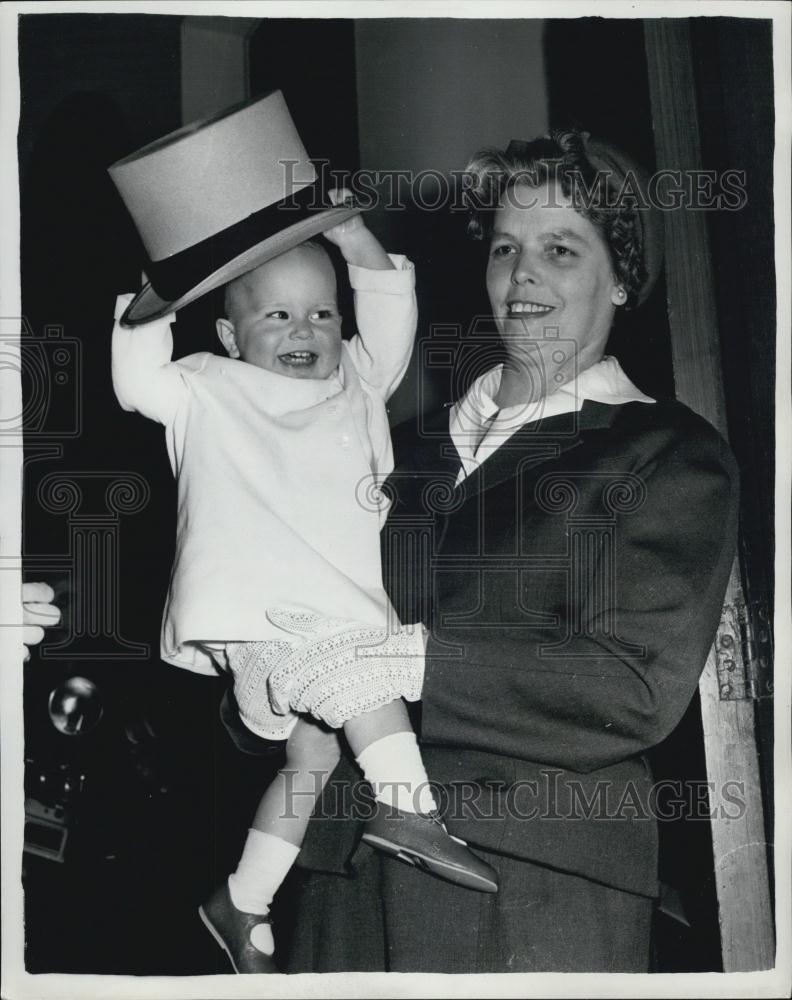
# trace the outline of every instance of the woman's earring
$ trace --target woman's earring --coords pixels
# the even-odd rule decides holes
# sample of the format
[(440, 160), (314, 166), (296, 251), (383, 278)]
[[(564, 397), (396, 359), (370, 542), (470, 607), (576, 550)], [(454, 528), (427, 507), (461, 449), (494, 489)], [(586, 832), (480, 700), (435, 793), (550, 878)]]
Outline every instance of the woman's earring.
[(616, 291), (616, 296), (620, 302), (624, 302), (626, 298), (626, 293), (623, 288), (619, 287)]

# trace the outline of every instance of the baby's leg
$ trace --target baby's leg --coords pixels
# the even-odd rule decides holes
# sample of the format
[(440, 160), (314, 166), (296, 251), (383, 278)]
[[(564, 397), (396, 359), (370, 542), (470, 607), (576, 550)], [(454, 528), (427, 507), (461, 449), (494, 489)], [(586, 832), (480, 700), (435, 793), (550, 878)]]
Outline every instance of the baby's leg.
[(491, 892), (498, 891), (497, 874), (487, 863), (470, 851), (465, 842), (450, 835), (437, 813), (437, 805), (431, 791), (418, 746), (403, 699), (398, 699), (343, 723), (345, 733), (367, 781), (372, 785), (377, 803), (363, 833), (363, 840), (379, 850), (427, 870), (442, 878), (478, 891)]
[(344, 732), (367, 781), (372, 785), (377, 800), (412, 813), (429, 813), (436, 810), (437, 804), (429, 786), (428, 779), (404, 701), (398, 698), (377, 709), (362, 714), (344, 723)]
[(229, 880), (232, 899), (236, 908), (252, 913), (266, 913), (276, 892), (296, 859), (316, 800), (340, 758), (340, 750), (336, 734), (309, 718), (300, 717), (286, 743), (286, 762), (263, 795), (255, 814), (238, 868)]
[(353, 753), (357, 756), (371, 744), (377, 740), (392, 735), (406, 733), (412, 734), (413, 730), (404, 700), (398, 698), (381, 707), (364, 713), (357, 717), (348, 720), (344, 725), (344, 731)]
[(271, 957), (274, 951), (274, 941), (268, 915), (273, 898), (295, 861), (317, 798), (340, 758), (340, 748), (336, 734), (310, 719), (301, 717), (297, 722), (286, 744), (286, 762), (264, 794), (257, 809), (236, 871), (228, 877), (226, 896), (223, 886), (201, 910), (202, 917), (216, 938), (228, 953), (237, 972), (275, 972)]
[(300, 717), (287, 742), (285, 763), (263, 795), (252, 822), (253, 829), (279, 838), (297, 847), (301, 845), (316, 801), (340, 758), (340, 749), (336, 733), (308, 717)]

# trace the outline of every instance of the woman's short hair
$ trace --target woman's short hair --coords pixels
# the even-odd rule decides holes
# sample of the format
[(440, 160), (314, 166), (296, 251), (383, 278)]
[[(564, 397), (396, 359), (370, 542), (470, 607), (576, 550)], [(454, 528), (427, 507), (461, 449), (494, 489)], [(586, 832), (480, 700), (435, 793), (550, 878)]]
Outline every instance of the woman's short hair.
[(475, 239), (487, 239), (491, 236), (495, 213), (504, 193), (518, 184), (536, 187), (556, 181), (566, 197), (570, 198), (575, 209), (595, 226), (608, 248), (616, 278), (624, 288), (629, 306), (634, 305), (647, 278), (642, 235), (643, 231), (636, 198), (630, 196), (636, 189), (624, 187), (624, 171), (597, 168), (589, 157), (586, 134), (575, 130), (557, 130), (528, 142), (514, 141), (505, 150), (483, 149), (476, 154), (466, 168), (465, 200), (471, 215), (467, 232)]

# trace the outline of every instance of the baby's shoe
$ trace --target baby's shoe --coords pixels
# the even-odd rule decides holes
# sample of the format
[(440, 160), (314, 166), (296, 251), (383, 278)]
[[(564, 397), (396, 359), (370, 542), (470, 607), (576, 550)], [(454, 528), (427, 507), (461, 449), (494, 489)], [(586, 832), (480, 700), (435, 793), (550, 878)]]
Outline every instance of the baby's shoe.
[(199, 910), (199, 914), (203, 922), (221, 948), (226, 952), (235, 972), (239, 974), (257, 973), (262, 974), (278, 973), (273, 956), (256, 947), (256, 928), (261, 927), (259, 934), (269, 938), (265, 925), (271, 925), (271, 919), (269, 915), (247, 913), (237, 909), (232, 902), (226, 881)]
[(438, 813), (420, 814), (403, 811), (375, 799), (375, 813), (366, 823), (362, 839), (373, 847), (448, 881), (479, 891), (493, 893), (498, 891), (497, 873), (492, 867), (473, 853), (464, 841), (449, 834)]

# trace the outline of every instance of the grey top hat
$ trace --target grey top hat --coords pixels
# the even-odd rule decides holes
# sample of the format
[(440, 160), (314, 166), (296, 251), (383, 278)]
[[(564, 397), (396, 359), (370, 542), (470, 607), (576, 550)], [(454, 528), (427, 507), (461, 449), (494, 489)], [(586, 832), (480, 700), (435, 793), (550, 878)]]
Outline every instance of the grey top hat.
[(146, 269), (149, 281), (123, 314), (122, 325), (134, 326), (162, 317), (361, 211), (357, 206), (327, 207), (318, 189), (316, 173), (291, 118), (282, 93), (278, 90), (174, 131), (111, 165), (108, 171), (134, 221), (149, 258)]

